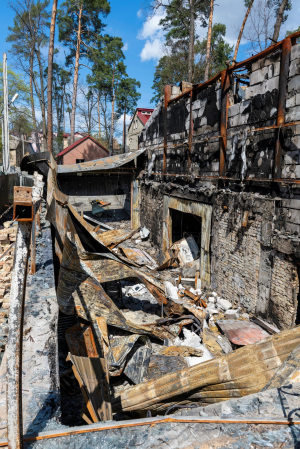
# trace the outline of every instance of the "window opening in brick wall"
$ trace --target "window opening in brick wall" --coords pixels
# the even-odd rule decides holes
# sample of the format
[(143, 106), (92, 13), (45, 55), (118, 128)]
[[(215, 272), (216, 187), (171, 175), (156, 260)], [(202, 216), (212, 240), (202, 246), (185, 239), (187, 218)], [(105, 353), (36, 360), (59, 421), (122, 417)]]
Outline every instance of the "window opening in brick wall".
[[(300, 287), (299, 290), (297, 298), (297, 312), (296, 316), (295, 325), (299, 325), (300, 323)], [(300, 283), (300, 265), (297, 265), (297, 271), (299, 283)]]
[(76, 159), (76, 164), (85, 162), (85, 159)]
[(192, 235), (194, 238), (199, 248), (201, 247), (201, 217), (199, 217), (189, 213), (184, 213), (178, 210), (170, 209), (171, 214), (172, 226), (172, 241), (173, 243), (177, 241)]

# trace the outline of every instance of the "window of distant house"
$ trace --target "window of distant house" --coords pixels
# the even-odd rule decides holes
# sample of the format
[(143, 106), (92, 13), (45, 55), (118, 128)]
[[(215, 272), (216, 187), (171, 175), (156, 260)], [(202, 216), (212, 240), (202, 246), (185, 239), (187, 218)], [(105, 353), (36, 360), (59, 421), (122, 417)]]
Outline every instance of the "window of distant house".
[(85, 160), (86, 159), (76, 159), (76, 164), (83, 163)]

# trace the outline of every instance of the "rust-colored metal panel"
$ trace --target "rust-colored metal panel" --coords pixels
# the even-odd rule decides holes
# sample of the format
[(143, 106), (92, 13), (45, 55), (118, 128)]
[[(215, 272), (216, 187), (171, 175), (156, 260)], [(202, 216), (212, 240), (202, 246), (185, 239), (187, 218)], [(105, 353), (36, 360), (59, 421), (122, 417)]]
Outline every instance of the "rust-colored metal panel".
[(136, 248), (122, 248), (122, 250), (127, 258), (134, 260), (137, 264), (141, 266), (146, 265), (153, 265), (154, 261), (146, 252), (140, 249)]
[(99, 357), (91, 326), (83, 323), (80, 323), (74, 326), (73, 326), (66, 331), (66, 339), (71, 354), (76, 356), (83, 357)]
[(244, 346), (256, 343), (270, 336), (265, 330), (264, 330), (252, 322), (236, 320), (218, 320), (217, 323), (229, 340), (233, 343), (237, 345)]

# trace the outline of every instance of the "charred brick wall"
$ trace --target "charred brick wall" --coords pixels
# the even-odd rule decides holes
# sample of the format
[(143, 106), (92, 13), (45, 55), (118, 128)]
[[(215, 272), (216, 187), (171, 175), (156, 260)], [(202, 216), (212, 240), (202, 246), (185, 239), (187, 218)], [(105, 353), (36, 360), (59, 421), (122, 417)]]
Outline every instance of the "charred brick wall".
[[(227, 144), (226, 149), (226, 180), (220, 182), (220, 128), (222, 94), (220, 81), (192, 94), (192, 104), (189, 96), (182, 96), (169, 104), (165, 122), (163, 100), (159, 103), (139, 137), (139, 147), (147, 150), (145, 170), (140, 177), (141, 193), (141, 223), (149, 228), (155, 244), (161, 248), (163, 236), (163, 195), (168, 194), (213, 205), (211, 237), (211, 286), (224, 297), (243, 309), (274, 321), (281, 328), (293, 326), (297, 319), (299, 284), (297, 264), (300, 260), (300, 190), (299, 186), (300, 172), (300, 125), (294, 122), (300, 119), (300, 45), (294, 45), (291, 52), (286, 90), (285, 125), (278, 131), (277, 124), (281, 61), (282, 55), (281, 50), (246, 66), (245, 73), (248, 78), (248, 86), (242, 91), (243, 99), (237, 97), (231, 89), (228, 94)], [(275, 152), (278, 136), (282, 152), (280, 163), (280, 182), (273, 182)], [(164, 137), (167, 141), (166, 156), (166, 169), (163, 174)], [(178, 87), (173, 87), (172, 94), (178, 93)], [(194, 131), (190, 137), (191, 122)]]

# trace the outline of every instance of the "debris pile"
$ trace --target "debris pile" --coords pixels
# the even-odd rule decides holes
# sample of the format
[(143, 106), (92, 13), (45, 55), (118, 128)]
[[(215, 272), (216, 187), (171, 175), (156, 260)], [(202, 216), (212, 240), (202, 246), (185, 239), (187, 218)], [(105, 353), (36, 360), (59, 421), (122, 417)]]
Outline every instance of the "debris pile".
[[(81, 393), (85, 403), (81, 416), (86, 423), (115, 419), (126, 419), (151, 413), (160, 414), (170, 407), (186, 404), (204, 405), (260, 391), (270, 380), (280, 365), (300, 342), (300, 328), (280, 333), (276, 341), (271, 336), (279, 331), (274, 326), (233, 307), (231, 303), (213, 291), (201, 286), (199, 249), (193, 237), (189, 235), (174, 244), (164, 253), (154, 253), (147, 228), (130, 231), (125, 224), (117, 229), (103, 230), (100, 221), (97, 226), (92, 226), (71, 206), (61, 208), (68, 203), (61, 197), (55, 204), (58, 214), (65, 214), (68, 225), (66, 234), (64, 228), (58, 228), (64, 242), (58, 287), (58, 300), (61, 313), (72, 318), (64, 329), (65, 347), (65, 370), (62, 374), (62, 387), (72, 395)], [(74, 378), (80, 389), (74, 390)], [(55, 211), (50, 208), (48, 212), (50, 218)], [(76, 270), (76, 278), (71, 270)]]

